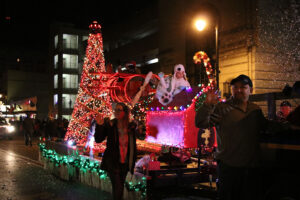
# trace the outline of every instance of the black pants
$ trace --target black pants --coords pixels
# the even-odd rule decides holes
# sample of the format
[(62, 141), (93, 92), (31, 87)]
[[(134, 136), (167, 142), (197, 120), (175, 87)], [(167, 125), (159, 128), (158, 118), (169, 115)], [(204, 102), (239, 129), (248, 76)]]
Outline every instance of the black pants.
[(232, 167), (225, 164), (220, 160), (218, 163), (218, 174), (219, 178), (218, 187), (218, 194), (219, 200), (261, 200), (261, 176), (259, 168)]
[(32, 147), (32, 136), (33, 134), (29, 131), (24, 130), (25, 144), (26, 145), (31, 145)]
[(125, 181), (128, 170), (128, 166), (125, 164), (121, 164), (120, 162), (119, 166), (116, 166), (116, 168), (111, 170), (109, 170), (108, 175), (110, 178), (112, 185), (112, 189), (113, 199), (116, 200), (121, 200), (123, 196), (124, 186)]

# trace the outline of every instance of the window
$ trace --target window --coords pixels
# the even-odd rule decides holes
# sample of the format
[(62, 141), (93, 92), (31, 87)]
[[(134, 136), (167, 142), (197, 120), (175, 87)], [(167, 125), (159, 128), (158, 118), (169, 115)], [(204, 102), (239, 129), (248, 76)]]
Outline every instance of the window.
[(82, 41), (88, 40), (88, 36), (82, 36)]
[(57, 48), (58, 44), (58, 35), (55, 35), (54, 40), (54, 44), (55, 50)]
[(58, 75), (56, 73), (54, 76), (54, 87), (55, 89), (58, 88)]
[(63, 48), (66, 49), (68, 45), (67, 43), (67, 39), (65, 38), (63, 38)]
[(58, 102), (58, 94), (55, 94), (53, 97), (53, 101), (55, 102), (53, 102), (55, 106)]
[(74, 89), (78, 88), (78, 75), (64, 74), (63, 75), (63, 88), (74, 88)]
[(76, 69), (78, 69), (78, 55), (70, 55), (70, 67)]
[(66, 69), (78, 69), (78, 55), (64, 54), (63, 55), (63, 68)]
[(63, 120), (64, 119), (67, 119), (69, 122), (71, 119), (71, 115), (62, 115)]
[(58, 67), (58, 55), (55, 55), (54, 58), (54, 68), (57, 69)]
[(66, 49), (78, 49), (78, 37), (77, 35), (63, 34), (63, 48)]
[(146, 61), (146, 64), (151, 65), (149, 64), (153, 64), (159, 62), (159, 59), (157, 58), (156, 58)]
[(74, 105), (76, 99), (76, 95), (74, 94), (62, 94), (62, 107), (65, 109), (71, 109), (75, 106)]

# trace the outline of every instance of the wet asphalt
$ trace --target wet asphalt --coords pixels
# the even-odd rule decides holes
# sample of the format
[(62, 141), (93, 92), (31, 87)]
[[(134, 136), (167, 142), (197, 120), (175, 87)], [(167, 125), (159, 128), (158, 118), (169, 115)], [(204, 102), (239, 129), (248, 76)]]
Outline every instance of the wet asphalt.
[(41, 165), (34, 161), (27, 158), (8, 151), (0, 149), (0, 171), (1, 175), (0, 182), (0, 199), (3, 200), (69, 200), (77, 200), (88, 199), (90, 200), (111, 199), (110, 194), (78, 183), (66, 182), (59, 179), (46, 172)]

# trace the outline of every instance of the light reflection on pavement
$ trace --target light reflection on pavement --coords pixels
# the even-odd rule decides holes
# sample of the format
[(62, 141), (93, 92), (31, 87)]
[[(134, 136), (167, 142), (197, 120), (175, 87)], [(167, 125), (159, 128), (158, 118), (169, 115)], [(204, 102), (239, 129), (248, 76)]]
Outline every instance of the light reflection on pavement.
[[(68, 182), (63, 181), (46, 172), (39, 163), (25, 156), (35, 157), (35, 154), (29, 155), (38, 148), (36, 144), (33, 147), (25, 146), (21, 140), (4, 141), (0, 140), (0, 147), (0, 200), (71, 200), (89, 200), (112, 199), (110, 194), (91, 187), (86, 186), (80, 183)], [(22, 153), (22, 155), (18, 155), (12, 152)], [(9, 150), (10, 147), (13, 151)], [(27, 147), (27, 153), (25, 151)]]

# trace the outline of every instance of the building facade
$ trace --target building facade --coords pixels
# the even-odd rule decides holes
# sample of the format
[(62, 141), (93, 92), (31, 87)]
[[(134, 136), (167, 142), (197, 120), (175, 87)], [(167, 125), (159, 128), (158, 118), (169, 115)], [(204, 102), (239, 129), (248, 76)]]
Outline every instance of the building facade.
[[(144, 73), (150, 71), (157, 72), (173, 73), (173, 67), (181, 62), (185, 67), (190, 82), (193, 86), (202, 82), (199, 67), (193, 64), (193, 55), (198, 51), (205, 51), (211, 59), (211, 63), (214, 67), (218, 56), (219, 66), (219, 85), (223, 95), (230, 95), (230, 81), (239, 74), (248, 75), (253, 80), (254, 88), (254, 93), (260, 93), (281, 91), (286, 84), (292, 85), (295, 81), (300, 79), (299, 58), (296, 53), (300, 51), (297, 39), (299, 35), (299, 24), (291, 22), (297, 21), (297, 5), (294, 1), (248, 0), (228, 0), (224, 1), (214, 0), (192, 0), (188, 1), (176, 0), (171, 1), (165, 0), (157, 0), (133, 18), (128, 19), (128, 23), (115, 25), (105, 30), (103, 36), (106, 61), (115, 65), (123, 65), (130, 60), (135, 60)], [(207, 21), (207, 27), (203, 32), (196, 31), (194, 24), (195, 18), (204, 17)], [(216, 49), (216, 37), (219, 41)], [(147, 64), (154, 59), (155, 63)]]
[(43, 120), (47, 118), (49, 109), (47, 105), (48, 105), (50, 100), (49, 81), (49, 76), (47, 73), (29, 72), (17, 70), (7, 70), (7, 72), (5, 75), (7, 79), (7, 97), (9, 104), (12, 109), (12, 112), (7, 114), (14, 115), (10, 117), (15, 117), (19, 119), (21, 117), (25, 117), (27, 113), (31, 113), (33, 117), (38, 119)]
[(70, 119), (78, 90), (82, 68), (85, 51), (88, 38), (88, 29), (84, 30), (77, 29), (71, 24), (59, 24), (57, 23), (51, 26), (50, 42), (49, 47), (50, 47), (49, 52), (51, 73), (52, 91), (53, 103), (50, 103), (50, 115), (55, 118), (61, 118)]
[(0, 98), (0, 103), (3, 103), (1, 111), (4, 116), (10, 118), (19, 119), (22, 117), (26, 116), (26, 113), (31, 113), (33, 118), (35, 117), (41, 120), (46, 118), (48, 115), (48, 107), (50, 95), (49, 84), (49, 74), (47, 62), (47, 56), (36, 49), (30, 50), (26, 48), (11, 45), (1, 48), (0, 53), (0, 94), (3, 98)]

